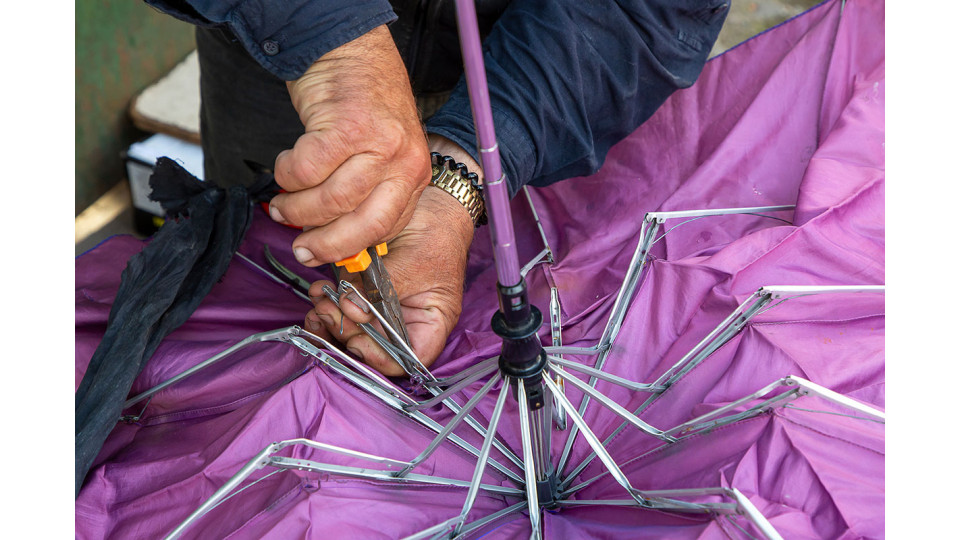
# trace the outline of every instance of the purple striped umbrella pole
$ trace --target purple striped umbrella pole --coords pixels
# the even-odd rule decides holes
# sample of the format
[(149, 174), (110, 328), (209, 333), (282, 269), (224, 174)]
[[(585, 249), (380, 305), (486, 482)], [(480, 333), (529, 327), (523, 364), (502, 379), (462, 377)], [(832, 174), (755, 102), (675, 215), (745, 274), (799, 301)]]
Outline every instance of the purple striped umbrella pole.
[(511, 213), (509, 207), (508, 187), (502, 169), (493, 122), (475, 8), (474, 0), (457, 0), (457, 21), (466, 78), (481, 161), (484, 172), (484, 200), (490, 229), (499, 284), (509, 287), (521, 282), (520, 268), (516, 247)]

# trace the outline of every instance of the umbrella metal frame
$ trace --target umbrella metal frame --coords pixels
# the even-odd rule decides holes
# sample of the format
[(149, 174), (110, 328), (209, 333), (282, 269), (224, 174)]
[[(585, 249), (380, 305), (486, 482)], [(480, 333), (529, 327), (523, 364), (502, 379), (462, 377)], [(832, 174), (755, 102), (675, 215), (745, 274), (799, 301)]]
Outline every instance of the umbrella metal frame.
[[(767, 286), (759, 288), (678, 361), (652, 383), (637, 382), (603, 371), (603, 364), (634, 296), (660, 225), (667, 219), (782, 211), (793, 207), (779, 206), (646, 214), (639, 241), (599, 342), (591, 347), (567, 347), (558, 341), (562, 328), (557, 309), (550, 325), (554, 346), (543, 347), (547, 358), (542, 382), (550, 398), (538, 414), (531, 414), (526, 398), (517, 400), (521, 428), (522, 456), (517, 456), (496, 438), (507, 395), (525, 396), (524, 379), (513, 380), (498, 371), (498, 357), (489, 358), (443, 380), (429, 374), (422, 378), (422, 387), (433, 396), (419, 401), (389, 380), (325, 340), (296, 326), (252, 335), (211, 358), (134, 397), (125, 404), (128, 408), (251, 344), (270, 340), (292, 345), (395, 410), (438, 434), (421, 454), (407, 461), (368, 454), (302, 438), (275, 443), (262, 451), (172, 532), (168, 538), (175, 538), (218, 504), (244, 490), (238, 486), (261, 468), (296, 469), (401, 484), (412, 488), (437, 484), (468, 488), (461, 514), (409, 537), (414, 538), (459, 537), (525, 509), (529, 512), (534, 538), (541, 534), (540, 509), (592, 505), (618, 505), (678, 512), (709, 513), (730, 519), (742, 515), (766, 538), (779, 538), (774, 529), (742, 494), (733, 489), (710, 487), (700, 489), (641, 491), (634, 488), (605, 448), (618, 433), (630, 426), (669, 445), (698, 433), (766, 413), (804, 395), (813, 395), (851, 409), (862, 418), (885, 422), (885, 413), (801, 378), (788, 375), (751, 394), (664, 431), (642, 421), (638, 415), (658, 396), (737, 334), (757, 315), (793, 298), (834, 293), (884, 293), (884, 286)], [(412, 473), (445, 440), (478, 458), (471, 481)], [(549, 414), (554, 405), (572, 421), (567, 448), (579, 432), (593, 452), (563, 477), (564, 466), (550, 464), (549, 432), (551, 419), (560, 430), (559, 416)], [(299, 445), (370, 461), (387, 468), (353, 467), (273, 455), (285, 447)], [(479, 449), (453, 432), (469, 419), (472, 409), (500, 383), (497, 402), (486, 428), (475, 420), (470, 424), (484, 439)], [(624, 420), (622, 425), (601, 442), (582, 416), (591, 398)], [(570, 500), (572, 495), (610, 474), (631, 499), (594, 501)], [(466, 519), (480, 491), (521, 500), (483, 519), (467, 523)], [(601, 380), (632, 391), (650, 394), (650, 398), (632, 414), (595, 388)], [(456, 414), (445, 427), (421, 412), (440, 403)], [(517, 488), (494, 486), (480, 482), (487, 466), (511, 480)], [(596, 457), (603, 463), (605, 471), (576, 485), (571, 484)], [(454, 395), (484, 377), (491, 377), (462, 407)], [(562, 386), (569, 383), (584, 394), (578, 411), (566, 397)], [(598, 357), (593, 367), (564, 358), (563, 354)], [(544, 472), (554, 470), (554, 492), (543, 494)], [(681, 497), (719, 497), (731, 502), (681, 501)], [(496, 447), (508, 464), (502, 463), (489, 454)], [(659, 446), (628, 461), (635, 461), (663, 447)], [(573, 371), (589, 378), (586, 382), (572, 375)], [(558, 303), (555, 289), (551, 295), (551, 305)]]
[[(786, 376), (749, 395), (669, 429), (662, 430), (639, 419), (639, 415), (664, 392), (742, 330), (753, 317), (791, 298), (826, 293), (883, 292), (884, 286), (762, 286), (653, 383), (636, 382), (602, 371), (640, 281), (659, 229), (667, 219), (689, 218), (686, 222), (711, 216), (750, 214), (784, 220), (764, 214), (793, 210), (792, 205), (647, 213), (641, 226), (640, 239), (598, 344), (592, 347), (564, 347), (557, 289), (551, 289), (550, 317), (552, 346), (542, 347), (538, 335), (541, 313), (527, 301), (524, 277), (538, 263), (554, 260), (529, 193), (525, 192), (545, 246), (524, 268), (519, 267), (506, 185), (494, 132), (473, 0), (457, 0), (458, 25), (480, 156), (486, 178), (484, 192), (497, 271), (500, 309), (493, 322), (493, 330), (504, 339), (501, 354), (445, 379), (436, 379), (401, 338), (397, 348), (372, 325), (362, 327), (403, 367), (415, 385), (433, 396), (419, 402), (387, 379), (323, 339), (295, 326), (255, 335), (127, 401), (127, 408), (253, 343), (273, 340), (293, 345), (393, 409), (438, 434), (420, 454), (407, 462), (301, 438), (272, 443), (256, 456), (167, 536), (174, 539), (214, 507), (253, 484), (238, 488), (257, 471), (269, 466), (279, 470), (295, 469), (411, 486), (447, 485), (468, 489), (461, 513), (407, 538), (457, 538), (526, 508), (534, 539), (542, 536), (540, 516), (543, 508), (613, 505), (678, 512), (722, 515), (733, 522), (733, 516), (742, 516), (767, 538), (781, 537), (747, 497), (734, 488), (713, 487), (655, 491), (635, 489), (606, 448), (618, 433), (630, 426), (664, 443), (628, 462), (698, 433), (764, 413), (801, 396), (812, 395), (854, 410), (859, 418), (885, 422), (885, 413), (799, 377)], [(445, 440), (478, 458), (470, 481), (413, 473)], [(497, 429), (510, 393), (516, 401), (520, 423), (521, 453), (519, 457), (497, 438)], [(587, 424), (583, 415), (592, 399), (624, 420), (603, 442)], [(372, 463), (374, 467), (355, 467), (277, 455), (284, 447), (302, 446), (318, 452), (330, 452)], [(631, 498), (619, 500), (571, 500), (570, 496), (609, 474)], [(600, 380), (649, 396), (637, 410), (630, 412), (595, 388)], [(480, 491), (514, 499), (519, 501), (477, 521), (466, 521)], [(500, 383), (495, 405), (486, 428), (469, 414)], [(555, 426), (563, 431), (572, 423), (557, 464), (551, 462), (550, 434)], [(593, 452), (567, 473), (572, 446), (580, 434)], [(444, 427), (421, 411), (440, 403), (455, 414)], [(516, 484), (516, 488), (481, 483), (488, 465)], [(484, 438), (479, 449), (453, 432), (464, 422)], [(595, 458), (603, 462), (604, 472), (575, 486), (573, 482)], [(489, 376), (486, 383), (462, 405), (453, 398), (466, 387)], [(328, 287), (324, 292), (337, 304), (341, 295), (356, 291), (350, 283), (341, 281), (336, 292)], [(584, 394), (577, 408), (565, 396), (564, 384), (569, 384)], [(565, 359), (562, 355), (597, 356), (592, 367)], [(395, 332), (375, 308), (370, 310), (392, 338)], [(495, 447), (506, 464), (490, 456)], [(362, 294), (357, 294), (367, 308), (372, 308)], [(570, 372), (587, 376), (586, 383)]]

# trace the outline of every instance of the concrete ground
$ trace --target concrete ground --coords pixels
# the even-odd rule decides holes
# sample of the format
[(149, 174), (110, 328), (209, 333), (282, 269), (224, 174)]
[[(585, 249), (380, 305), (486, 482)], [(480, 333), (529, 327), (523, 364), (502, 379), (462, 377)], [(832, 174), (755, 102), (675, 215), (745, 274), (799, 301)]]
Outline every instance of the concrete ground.
[[(134, 226), (134, 214), (130, 199), (129, 189), (126, 180), (122, 181), (78, 216), (75, 221), (76, 241), (74, 254), (78, 255), (95, 246), (108, 237), (119, 234), (131, 234), (140, 237)], [(733, 0), (730, 12), (711, 55), (718, 54), (765, 30), (774, 26), (794, 16), (819, 3), (819, 0), (775, 0), (751, 1)]]
[(75, 255), (79, 255), (87, 251), (111, 236), (122, 234), (129, 234), (141, 237), (136, 231), (134, 225), (134, 214), (130, 196), (129, 184), (123, 180), (75, 218)]

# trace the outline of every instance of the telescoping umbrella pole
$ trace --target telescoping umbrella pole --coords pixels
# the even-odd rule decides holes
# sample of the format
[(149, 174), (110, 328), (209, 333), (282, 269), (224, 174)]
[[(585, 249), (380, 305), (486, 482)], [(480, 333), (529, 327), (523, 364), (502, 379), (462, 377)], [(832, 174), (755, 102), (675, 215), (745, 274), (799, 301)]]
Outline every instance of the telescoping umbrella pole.
[(457, 0), (457, 17), (461, 48), (481, 162), (484, 172), (484, 198), (490, 230), (498, 279), (499, 310), (492, 319), (492, 330), (503, 339), (499, 364), (501, 372), (523, 394), (516, 397), (527, 405), (520, 408), (523, 425), (530, 428), (533, 474), (536, 478), (536, 495), (541, 504), (551, 504), (556, 498), (556, 475), (550, 464), (549, 435), (552, 421), (551, 400), (545, 400), (543, 374), (548, 360), (537, 335), (542, 322), (542, 312), (528, 302), (526, 285), (520, 270), (509, 203), (508, 187), (502, 167), (494, 129), (474, 0)]

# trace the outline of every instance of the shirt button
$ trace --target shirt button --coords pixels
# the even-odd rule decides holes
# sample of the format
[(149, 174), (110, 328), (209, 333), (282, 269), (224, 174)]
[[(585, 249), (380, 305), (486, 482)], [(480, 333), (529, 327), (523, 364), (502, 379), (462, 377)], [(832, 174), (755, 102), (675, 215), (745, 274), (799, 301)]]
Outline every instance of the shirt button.
[(262, 49), (266, 55), (271, 56), (278, 54), (279, 50), (279, 45), (277, 41), (273, 40), (266, 40), (262, 42)]

